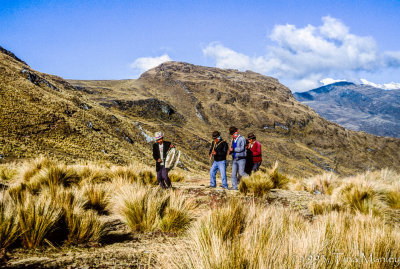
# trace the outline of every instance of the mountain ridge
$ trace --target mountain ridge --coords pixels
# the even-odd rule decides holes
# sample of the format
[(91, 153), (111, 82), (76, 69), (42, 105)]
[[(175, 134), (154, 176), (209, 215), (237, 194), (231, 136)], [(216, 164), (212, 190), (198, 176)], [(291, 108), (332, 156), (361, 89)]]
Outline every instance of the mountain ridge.
[(296, 99), (313, 108), (320, 114), (330, 120), (350, 129), (358, 131), (365, 131), (376, 135), (385, 136), (400, 137), (400, 91), (394, 90), (385, 90), (368, 85), (346, 84), (339, 84), (335, 83), (305, 92), (301, 93), (294, 93)]
[(0, 161), (7, 162), (24, 158), (31, 158), (43, 154), (73, 162), (81, 160), (102, 160), (117, 163), (129, 163), (132, 159), (152, 165), (151, 148), (151, 137), (155, 131), (162, 130), (167, 140), (172, 141), (182, 152), (180, 168), (194, 171), (209, 171), (208, 154), (212, 131), (219, 130), (224, 138), (229, 141), (228, 127), (235, 124), (243, 135), (253, 131), (263, 146), (263, 166), (272, 166), (275, 161), (279, 161), (282, 172), (304, 176), (330, 171), (342, 174), (350, 174), (369, 169), (376, 169), (388, 166), (397, 169), (400, 164), (400, 139), (381, 138), (363, 133), (350, 131), (321, 117), (310, 108), (296, 101), (289, 89), (273, 78), (249, 71), (245, 72), (192, 65), (187, 63), (171, 62), (162, 64), (144, 73), (137, 80), (97, 81), (65, 80), (59, 77), (38, 72), (5, 54), (0, 52), (0, 101), (4, 104), (0, 108), (0, 155), (4, 156)]

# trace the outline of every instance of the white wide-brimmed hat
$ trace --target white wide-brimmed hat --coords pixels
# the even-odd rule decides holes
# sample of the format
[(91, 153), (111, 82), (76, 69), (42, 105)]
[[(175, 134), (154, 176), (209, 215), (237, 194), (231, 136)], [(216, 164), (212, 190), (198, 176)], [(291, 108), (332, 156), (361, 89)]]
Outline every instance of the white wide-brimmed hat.
[(155, 140), (159, 140), (159, 139), (163, 138), (164, 134), (160, 131), (158, 133), (157, 131), (154, 135)]

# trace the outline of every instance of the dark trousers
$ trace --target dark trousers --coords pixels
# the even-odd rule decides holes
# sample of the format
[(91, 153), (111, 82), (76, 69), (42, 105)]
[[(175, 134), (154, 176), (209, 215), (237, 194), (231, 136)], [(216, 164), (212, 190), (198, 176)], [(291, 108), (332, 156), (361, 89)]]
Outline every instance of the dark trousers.
[(163, 166), (161, 166), (159, 171), (157, 173), (157, 180), (161, 188), (167, 188), (171, 187), (171, 182), (168, 176), (168, 172), (166, 168)]

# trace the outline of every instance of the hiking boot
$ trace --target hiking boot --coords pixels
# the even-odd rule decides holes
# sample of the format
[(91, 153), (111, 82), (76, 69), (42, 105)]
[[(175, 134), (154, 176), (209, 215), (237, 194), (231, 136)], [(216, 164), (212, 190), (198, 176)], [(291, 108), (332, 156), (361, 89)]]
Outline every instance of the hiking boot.
[(237, 191), (238, 189), (237, 188), (229, 187), (228, 190), (233, 190)]

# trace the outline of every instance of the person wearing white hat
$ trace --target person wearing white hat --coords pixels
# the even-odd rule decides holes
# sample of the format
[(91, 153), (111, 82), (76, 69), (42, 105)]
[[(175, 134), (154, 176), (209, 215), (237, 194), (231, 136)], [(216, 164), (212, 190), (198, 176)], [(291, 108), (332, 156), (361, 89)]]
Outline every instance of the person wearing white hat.
[(168, 171), (165, 166), (165, 160), (167, 155), (168, 149), (174, 147), (172, 143), (167, 141), (163, 140), (164, 134), (161, 132), (155, 132), (154, 136), (155, 141), (157, 142), (153, 144), (153, 157), (156, 162), (156, 163), (157, 180), (161, 188), (170, 188), (172, 187), (171, 182), (168, 176)]

